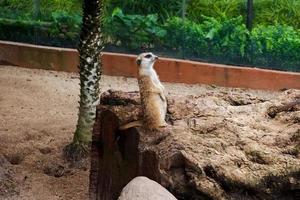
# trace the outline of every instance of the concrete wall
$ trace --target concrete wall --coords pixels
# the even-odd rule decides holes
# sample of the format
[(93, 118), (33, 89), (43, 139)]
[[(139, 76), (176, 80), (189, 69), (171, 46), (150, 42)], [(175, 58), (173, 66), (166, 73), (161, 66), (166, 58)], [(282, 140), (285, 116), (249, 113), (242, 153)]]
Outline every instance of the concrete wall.
[[(162, 81), (170, 82), (196, 84), (196, 83), (211, 84), (228, 87), (235, 87), (261, 89), (276, 90), (286, 88), (293, 88), (300, 89), (300, 73), (286, 72), (271, 70), (267, 70), (255, 68), (229, 66), (225, 65), (204, 63), (184, 60), (164, 58), (160, 58), (156, 64), (155, 67)], [(22, 67), (72, 72), (77, 72), (78, 60), (78, 52), (74, 49), (56, 48), (31, 45), (19, 43), (0, 41), (0, 63), (16, 65)], [(102, 57), (103, 65), (103, 73), (107, 75), (117, 76), (136, 77), (137, 69), (135, 62), (135, 55), (121, 54), (104, 52)]]

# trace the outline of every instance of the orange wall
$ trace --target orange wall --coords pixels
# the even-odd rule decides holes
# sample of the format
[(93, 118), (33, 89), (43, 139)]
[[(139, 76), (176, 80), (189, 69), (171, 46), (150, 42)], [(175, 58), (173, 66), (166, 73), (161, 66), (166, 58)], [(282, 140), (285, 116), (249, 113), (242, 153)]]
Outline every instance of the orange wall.
[[(267, 89), (276, 90), (284, 88), (293, 88), (300, 89), (300, 73), (286, 72), (271, 70), (267, 70), (255, 68), (229, 66), (225, 65), (204, 63), (184, 60), (164, 58), (160, 58), (156, 63), (155, 68), (162, 81), (171, 82), (197, 84), (195, 83), (212, 84), (228, 87), (235, 87), (259, 89)], [(0, 63), (8, 63), (23, 67), (44, 69), (71, 72), (76, 72), (78, 64), (78, 54), (75, 49), (71, 49), (47, 47), (38, 46), (19, 43), (0, 41)], [(102, 57), (103, 63), (103, 73), (107, 75), (132, 77), (136, 76), (137, 68), (135, 64), (135, 55), (111, 53), (104, 52)]]

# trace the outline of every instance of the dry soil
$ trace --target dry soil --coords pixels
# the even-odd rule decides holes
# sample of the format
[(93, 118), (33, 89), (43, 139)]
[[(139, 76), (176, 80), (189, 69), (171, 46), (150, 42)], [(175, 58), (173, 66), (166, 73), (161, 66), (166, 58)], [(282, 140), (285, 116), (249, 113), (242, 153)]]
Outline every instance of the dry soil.
[[(0, 66), (0, 199), (28, 199), (33, 200), (80, 199), (88, 199), (88, 190), (89, 166), (78, 169), (70, 167), (66, 161), (62, 158), (62, 148), (71, 141), (73, 132), (76, 126), (79, 86), (78, 74), (73, 73), (69, 73), (30, 69), (8, 66)], [(263, 99), (271, 99), (279, 94), (279, 92), (272, 92), (249, 90), (235, 89), (217, 87), (213, 86), (177, 84), (165, 84), (167, 91), (173, 95), (203, 95), (216, 92), (227, 96), (237, 90), (242, 90), (246, 94), (250, 94)], [(128, 91), (133, 91), (138, 89), (136, 80), (131, 78), (103, 76), (101, 80), (101, 87), (102, 91), (109, 89)]]

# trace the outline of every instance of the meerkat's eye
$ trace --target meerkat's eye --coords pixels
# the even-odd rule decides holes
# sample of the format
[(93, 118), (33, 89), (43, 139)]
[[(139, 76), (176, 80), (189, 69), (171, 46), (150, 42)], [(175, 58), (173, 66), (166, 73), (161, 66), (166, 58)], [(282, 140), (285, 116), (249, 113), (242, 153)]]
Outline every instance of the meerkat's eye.
[(147, 54), (146, 56), (145, 54), (145, 58), (151, 58), (153, 56), (151, 54)]

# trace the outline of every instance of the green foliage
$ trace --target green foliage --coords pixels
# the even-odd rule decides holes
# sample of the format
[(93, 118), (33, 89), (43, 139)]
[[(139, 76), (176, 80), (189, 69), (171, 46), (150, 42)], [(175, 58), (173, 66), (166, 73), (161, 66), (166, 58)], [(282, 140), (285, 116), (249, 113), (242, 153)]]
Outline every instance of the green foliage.
[(172, 16), (180, 14), (182, 0), (129, 0), (105, 0), (105, 3), (108, 16), (112, 13), (115, 8), (120, 8), (125, 14), (138, 15), (142, 15), (157, 14), (160, 21), (164, 21), (168, 18)]
[(79, 28), (75, 29), (69, 28), (66, 24), (62, 24), (53, 22), (42, 22), (36, 21), (18, 20), (6, 19), (0, 18), (0, 30), (6, 30), (4, 31), (0, 31), (0, 40), (9, 40), (21, 42), (27, 42), (37, 44), (42, 44), (47, 45), (56, 46), (75, 47), (79, 39)]
[(249, 51), (253, 58), (251, 63), (258, 66), (264, 66), (277, 67), (280, 69), (295, 71), (300, 71), (300, 31), (288, 26), (259, 26), (252, 30), (251, 37), (251, 43)]
[[(4, 31), (0, 31), (0, 39), (39, 44), (70, 47), (76, 47), (79, 35), (81, 20), (81, 0), (67, 0), (63, 1), (59, 0), (0, 0), (0, 23), (0, 30), (6, 30)], [(36, 8), (36, 14), (34, 11)]]
[(180, 18), (176, 17), (169, 19), (164, 25), (165, 30), (166, 28), (166, 35), (163, 39), (163, 43), (166, 48), (176, 50), (174, 51), (179, 51), (184, 49), (185, 53), (193, 55), (202, 55), (200, 56), (207, 55), (208, 44), (205, 41), (205, 34), (201, 26), (200, 25), (188, 20), (184, 20)]
[(244, 9), (246, 0), (190, 0), (187, 7), (187, 15), (188, 19), (189, 19), (196, 22), (202, 22), (206, 19), (202, 16), (207, 16), (216, 18), (217, 19), (221, 19), (225, 17), (237, 17), (240, 15), (244, 15), (241, 13), (243, 7)]
[[(32, 19), (36, 20), (51, 21), (52, 12), (63, 12), (67, 13), (71, 15), (81, 15), (81, 6), (82, 0), (39, 0), (0, 0), (0, 17), (13, 19), (32, 20)], [(40, 16), (36, 16), (34, 12), (35, 8), (39, 15)]]
[[(295, 27), (299, 29), (300, 27), (300, 0), (255, 0), (254, 3), (254, 10), (255, 14), (254, 23), (256, 25), (276, 25), (278, 24), (283, 25), (287, 25)], [(241, 15), (245, 18), (246, 14), (246, 0), (190, 0), (188, 4), (187, 11), (187, 18), (198, 23), (201, 23), (206, 19), (202, 16), (207, 16), (217, 18), (215, 19), (220, 19), (224, 17), (237, 17)]]
[(44, 27), (44, 29), (47, 29), (51, 27), (51, 24), (49, 23), (45, 23), (33, 21), (26, 21), (16, 20), (6, 19), (0, 18), (0, 29), (3, 30), (7, 30), (5, 31), (1, 31), (0, 33), (0, 37), (3, 38), (6, 36), (9, 36), (12, 32), (10, 31), (16, 31), (15, 35), (16, 34), (20, 34), (19, 36), (30, 34), (32, 34), (36, 29), (36, 27)]
[(59, 29), (63, 31), (65, 28), (65, 31), (68, 31), (79, 32), (80, 27), (81, 23), (81, 16), (76, 14), (69, 14), (65, 12), (53, 12), (51, 16), (51, 20), (57, 27)]
[[(146, 0), (104, 0), (105, 4), (104, 30), (106, 41), (109, 45), (120, 47), (130, 50), (140, 51), (146, 48), (163, 52), (170, 52), (190, 58), (204, 60), (212, 62), (270, 67), (286, 70), (300, 71), (300, 31), (296, 29), (300, 27), (300, 0), (264, 0), (254, 1), (255, 14), (254, 27), (251, 33), (245, 28), (244, 19), (240, 16), (245, 16), (246, 6), (246, 0), (187, 0), (187, 19), (180, 18), (182, 10), (182, 0), (167, 0), (163, 1), (157, 0), (150, 1)], [(76, 47), (81, 23), (81, 6), (82, 0), (0, 0), (0, 22), (0, 31), (0, 39), (68, 47)], [(34, 14), (32, 10), (34, 6), (33, 2), (39, 2), (39, 15)]]
[(255, 24), (260, 25), (277, 25), (275, 24), (287, 25), (295, 27), (299, 29), (300, 29), (300, 1), (298, 0), (279, 0), (273, 1), (275, 0), (261, 0), (257, 1), (254, 1), (255, 15)]
[(33, 1), (31, 0), (0, 0), (0, 3), (1, 7), (5, 7), (10, 9), (13, 10), (28, 10), (33, 7)]
[(139, 15), (127, 15), (123, 14), (122, 9), (116, 8), (113, 12), (111, 17), (106, 21), (105, 26), (105, 31), (107, 35), (109, 35), (111, 41), (115, 44), (119, 44), (127, 46), (129, 48), (135, 49), (144, 47), (151, 48), (152, 43), (156, 43), (165, 35), (165, 31), (160, 27), (158, 23), (158, 19), (157, 15), (149, 15), (145, 16)]
[(194, 57), (200, 57), (204, 59), (208, 59), (219, 60), (225, 62), (236, 62), (241, 60), (245, 55), (245, 51), (247, 40), (249, 33), (242, 21), (242, 17), (228, 19), (226, 18), (219, 20), (209, 17), (205, 17), (206, 19), (203, 24), (197, 24), (189, 20), (184, 20), (180, 18), (174, 18), (168, 21), (165, 25), (167, 32), (167, 36), (165, 37), (164, 44), (171, 48), (179, 50), (182, 49), (185, 53), (193, 56)]
[(0, 17), (14, 19), (27, 19), (31, 14), (30, 8), (32, 9), (33, 7), (32, 0), (31, 1), (27, 0), (22, 0), (18, 1), (14, 0), (0, 0)]
[(249, 37), (249, 33), (245, 26), (243, 22), (242, 17), (230, 18), (224, 18), (220, 20), (214, 19), (216, 18), (208, 17), (201, 26), (206, 34), (206, 40), (209, 46), (210, 54), (219, 58), (225, 62), (238, 62), (245, 57), (245, 49), (247, 44), (247, 40)]
[(63, 12), (61, 11), (71, 14), (81, 14), (82, 10), (82, 1), (84, 0), (39, 0), (40, 2), (41, 11), (44, 12)]
[(168, 49), (172, 49), (176, 51), (184, 51), (184, 54), (188, 57), (214, 62), (237, 65), (248, 65), (261, 66), (268, 68), (296, 71), (300, 71), (300, 32), (291, 27), (285, 26), (257, 26), (250, 34), (244, 25), (241, 17), (233, 18), (225, 18), (218, 20), (214, 18), (202, 17), (206, 19), (202, 24), (197, 24), (189, 20), (184, 20), (180, 18), (172, 18), (164, 26), (167, 32), (166, 36), (163, 39), (163, 43)]

